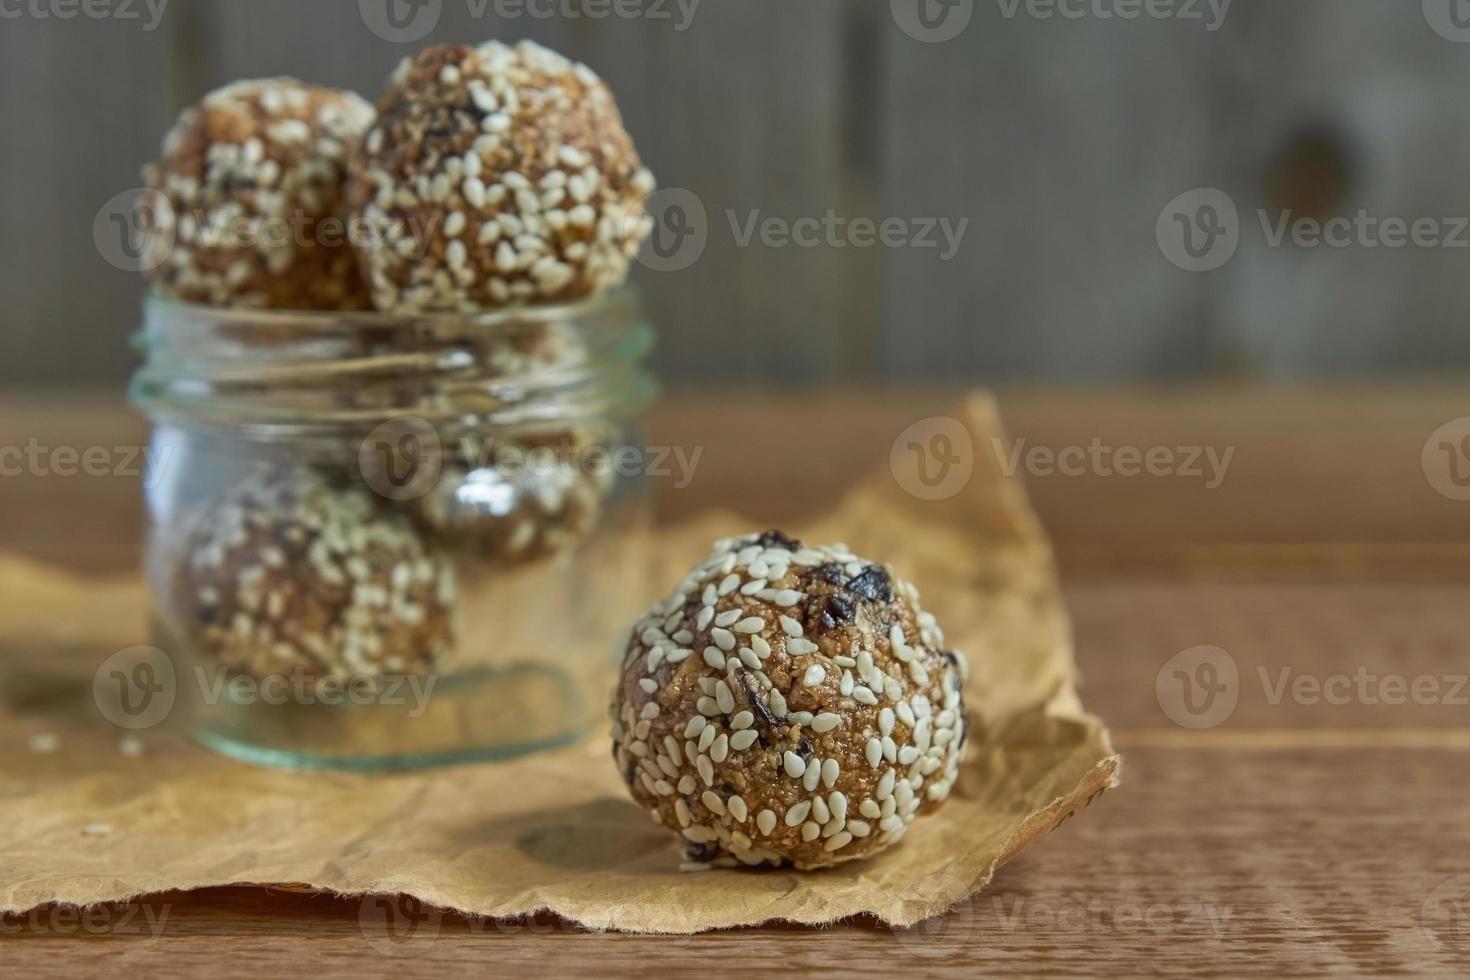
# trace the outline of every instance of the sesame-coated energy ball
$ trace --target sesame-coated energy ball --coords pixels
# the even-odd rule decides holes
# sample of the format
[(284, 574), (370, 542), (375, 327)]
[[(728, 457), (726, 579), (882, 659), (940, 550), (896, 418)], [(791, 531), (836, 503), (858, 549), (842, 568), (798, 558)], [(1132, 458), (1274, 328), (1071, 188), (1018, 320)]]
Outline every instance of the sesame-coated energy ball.
[(589, 450), (597, 444), (593, 433), (570, 431), (538, 439), (484, 443), (444, 467), (430, 491), (410, 503), (410, 511), (426, 535), (459, 553), (467, 553), (505, 568), (573, 554), (594, 531), (613, 482), (612, 470), (594, 465)]
[(172, 232), (173, 246), (167, 260), (147, 274), (159, 294), (189, 302), (236, 307), (313, 310), (357, 310), (371, 307), (357, 268), (343, 209), (347, 151), (374, 120), (371, 105), (354, 94), (309, 85), (287, 78), (235, 82), (208, 95), (199, 105), (185, 110), (164, 140), (162, 159), (144, 168), (145, 183), (166, 198), (172, 211), (154, 233)]
[(430, 551), (408, 520), (381, 509), (365, 488), (335, 488), (307, 468), (267, 469), (241, 483), (196, 514), (175, 564), (173, 608), (182, 631), (202, 655), (260, 678), (293, 673), (348, 678), (429, 672), (437, 667), (450, 646), (455, 583), (451, 566)]
[(803, 870), (869, 856), (899, 840), (915, 817), (940, 807), (954, 786), (966, 737), (962, 689), (967, 670), (963, 656), (948, 650), (934, 618), (920, 609), (915, 587), (839, 545), (810, 548), (775, 531), (719, 542), (711, 555), (633, 628), (613, 706), (614, 757), (634, 797), (662, 824), (684, 836), (689, 865), (786, 863)]
[(621, 282), (648, 229), (641, 202), (655, 186), (624, 127), (610, 90), (591, 70), (531, 41), (509, 46), (492, 41), (477, 47), (444, 44), (421, 52), (400, 64), (378, 104), (379, 118), (353, 158), (349, 194), (352, 211), (369, 230), (358, 249), (376, 308), (387, 311), (475, 311), (512, 305), (572, 300)]

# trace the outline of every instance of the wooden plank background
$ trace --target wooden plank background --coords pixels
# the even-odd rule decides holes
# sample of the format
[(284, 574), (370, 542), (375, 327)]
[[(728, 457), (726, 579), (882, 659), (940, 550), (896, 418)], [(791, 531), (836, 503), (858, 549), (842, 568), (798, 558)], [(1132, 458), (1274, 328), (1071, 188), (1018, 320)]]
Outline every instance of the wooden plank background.
[[(1438, 218), (1469, 214), (1470, 47), (1432, 31), (1419, 4), (1367, 0), (1235, 0), (1217, 31), (1189, 19), (1031, 17), (1026, 0), (959, 0), (972, 19), (955, 39), (925, 44), (903, 32), (893, 11), (912, 0), (701, 0), (686, 27), (673, 0), (666, 19), (591, 18), (586, 0), (556, 0), (552, 17), (476, 15), (471, 0), (440, 0), (438, 25), (423, 42), (532, 36), (591, 64), (613, 84), (640, 148), (665, 185), (693, 189), (709, 213), (709, 244), (698, 262), (679, 272), (638, 271), (663, 332), (659, 367), (673, 383), (710, 377), (777, 382), (895, 378), (1106, 380), (1236, 374), (1276, 378), (1461, 368), (1470, 363), (1470, 249), (1268, 248), (1254, 219), (1257, 210)], [(102, 261), (91, 241), (91, 223), (103, 201), (132, 185), (176, 112), (211, 88), (237, 77), (284, 73), (374, 94), (393, 64), (416, 46), (386, 42), (367, 29), (354, 0), (169, 0), (154, 31), (144, 0), (134, 0), (139, 20), (37, 17), (29, 5), (0, 21), (0, 384), (121, 384), (135, 363), (125, 338), (135, 323), (140, 283)], [(741, 221), (760, 215), (969, 219), (958, 255), (942, 262), (936, 249), (738, 247), (727, 212)], [(1245, 219), (1239, 253), (1223, 270), (1192, 275), (1167, 263), (1154, 240), (1155, 219), (1176, 193), (1208, 184), (1228, 190)]]

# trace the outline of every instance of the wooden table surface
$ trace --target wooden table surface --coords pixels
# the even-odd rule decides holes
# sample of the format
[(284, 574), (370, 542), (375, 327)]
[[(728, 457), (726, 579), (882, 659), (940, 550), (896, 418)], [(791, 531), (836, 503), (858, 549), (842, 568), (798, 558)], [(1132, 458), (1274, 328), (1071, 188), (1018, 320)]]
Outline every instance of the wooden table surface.
[[(826, 974), (1295, 975), (1463, 975), (1470, 971), (1470, 592), (1470, 500), (1422, 461), (1431, 433), (1470, 412), (1466, 389), (1441, 385), (1283, 392), (1253, 389), (1087, 392), (1007, 391), (999, 397), (1031, 496), (1055, 541), (1076, 633), (1085, 703), (1109, 723), (1125, 759), (1123, 785), (1001, 870), (989, 890), (943, 917), (907, 932), (855, 920), (817, 931), (778, 926), (678, 939), (589, 934), (559, 921), (487, 922), (447, 918), (402, 945), (369, 941), (359, 923), (359, 901), (244, 888), (155, 896), (87, 917), (55, 908), (0, 925), (0, 966), (12, 977), (126, 970), (149, 976), (273, 974), (306, 968), (321, 976), (438, 976), (455, 969), (559, 975), (779, 970)], [(863, 392), (798, 396), (775, 392), (711, 406), (695, 395), (669, 395), (654, 416), (650, 444), (704, 449), (693, 482), (657, 481), (659, 515), (669, 521), (717, 503), (739, 507), (757, 524), (777, 524), (824, 505), (850, 479), (884, 460), (901, 430), (948, 407), (952, 392)], [(123, 570), (135, 563), (139, 502), (132, 476), (0, 476), (0, 545), (87, 571)], [(86, 396), (23, 398), (0, 399), (0, 452), (8, 446), (136, 447), (143, 427), (114, 400)], [(1234, 711), (1207, 711), (1208, 728), (1182, 727), (1165, 664), (1178, 652), (1216, 646), (1237, 669)], [(1053, 472), (1043, 451), (1095, 447), (1081, 473)], [(1155, 453), (1155, 474), (1123, 475), (1111, 462), (1125, 448)], [(1470, 434), (1470, 421), (1435, 436), (1430, 457)], [(1212, 480), (1206, 448), (1230, 465)]]

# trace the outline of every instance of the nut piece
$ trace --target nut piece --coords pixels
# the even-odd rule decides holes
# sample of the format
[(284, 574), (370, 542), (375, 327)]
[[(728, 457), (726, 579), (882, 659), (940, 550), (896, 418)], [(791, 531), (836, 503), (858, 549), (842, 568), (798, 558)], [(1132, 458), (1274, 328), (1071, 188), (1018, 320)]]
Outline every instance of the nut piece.
[(954, 786), (965, 742), (966, 723), (962, 692), (967, 669), (963, 655), (944, 649), (943, 635), (932, 617), (920, 609), (915, 587), (839, 545), (814, 549), (772, 530), (762, 535), (727, 539), (632, 630), (613, 707), (614, 757), (636, 800), (687, 841), (687, 859), (695, 865), (788, 863), (802, 870), (873, 855), (901, 838), (914, 818), (940, 807)]
[(362, 220), (372, 244), (358, 249), (376, 308), (387, 311), (474, 311), (511, 305), (572, 300), (621, 282), (649, 227), (641, 203), (654, 186), (653, 177), (642, 165), (607, 86), (591, 70), (531, 41), (510, 47), (494, 41), (479, 46), (449, 45), (430, 48), (402, 62), (378, 103), (379, 118), (352, 159), (349, 198), (352, 214)]
[(454, 583), (452, 568), (428, 549), (408, 520), (378, 508), (367, 490), (331, 487), (310, 469), (268, 470), (248, 479), (203, 509), (187, 533), (175, 567), (173, 608), (184, 633), (204, 655), (262, 678), (296, 671), (344, 678), (427, 672), (437, 667), (450, 646)]
[(167, 259), (147, 275), (159, 294), (189, 302), (240, 307), (313, 310), (359, 310), (370, 306), (343, 223), (343, 198), (347, 151), (374, 120), (371, 105), (354, 94), (307, 85), (291, 78), (235, 82), (208, 95), (199, 105), (185, 110), (164, 140), (162, 160), (143, 168), (147, 187), (164, 195), (173, 213), (158, 216), (154, 233), (172, 232), (174, 245)]

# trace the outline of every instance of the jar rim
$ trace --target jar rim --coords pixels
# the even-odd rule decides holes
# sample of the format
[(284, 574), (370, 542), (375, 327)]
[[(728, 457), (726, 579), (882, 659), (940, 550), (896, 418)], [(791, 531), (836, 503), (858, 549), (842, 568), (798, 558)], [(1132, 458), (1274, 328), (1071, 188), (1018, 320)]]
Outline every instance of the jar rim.
[(585, 297), (561, 302), (518, 305), (473, 312), (449, 311), (308, 310), (223, 306), (189, 302), (148, 290), (144, 298), (145, 317), (153, 310), (196, 319), (201, 322), (227, 320), (234, 324), (253, 324), (265, 329), (288, 328), (292, 325), (309, 326), (356, 324), (366, 328), (420, 329), (426, 327), (482, 327), (489, 330), (501, 325), (539, 319), (560, 320), (579, 319), (600, 311), (638, 304), (639, 290), (627, 282)]
[(144, 326), (133, 340), (145, 357), (131, 384), (131, 401), (152, 420), (266, 438), (296, 438), (314, 432), (332, 436), (363, 430), (393, 419), (416, 417), (433, 424), (472, 430), (640, 413), (656, 390), (642, 363), (653, 343), (653, 330), (644, 318), (639, 290), (626, 284), (577, 302), (520, 306), (479, 313), (384, 313), (376, 311), (303, 311), (243, 309), (184, 303), (152, 294), (143, 301)]

